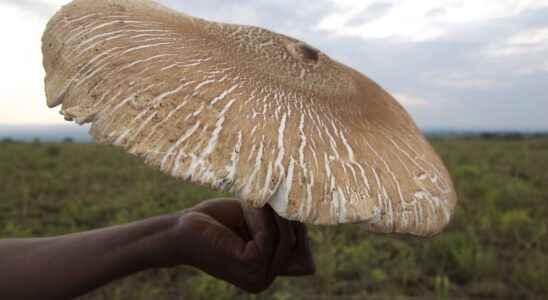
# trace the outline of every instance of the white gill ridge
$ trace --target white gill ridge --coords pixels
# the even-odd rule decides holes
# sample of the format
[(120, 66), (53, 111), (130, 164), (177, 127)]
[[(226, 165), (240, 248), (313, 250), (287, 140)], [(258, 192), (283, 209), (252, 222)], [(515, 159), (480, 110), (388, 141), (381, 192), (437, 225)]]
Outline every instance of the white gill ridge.
[(223, 128), (224, 123), (226, 119), (225, 115), (237, 99), (231, 99), (225, 106), (218, 116), (217, 121), (215, 125), (216, 126), (212, 133), (210, 138), (205, 148), (200, 154), (193, 156), (192, 162), (186, 174), (185, 178), (190, 178), (194, 177), (199, 172), (196, 168), (206, 171), (210, 166), (206, 160), (209, 156), (214, 151), (218, 141), (220, 133)]
[(304, 215), (305, 207), (311, 204), (312, 198), (311, 188), (313, 184), (310, 180), (310, 176), (305, 160), (305, 149), (307, 145), (307, 138), (304, 130), (305, 128), (305, 115), (301, 114), (299, 125), (299, 136), (300, 140), (299, 153), (299, 165), (301, 169), (302, 175), (305, 181), (306, 189), (307, 189), (306, 194), (306, 199), (301, 204), (299, 208), (298, 215)]
[(243, 140), (243, 134), (241, 130), (238, 133), (238, 139), (233, 149), (231, 157), (229, 164), (225, 168), (227, 173), (226, 177), (218, 181), (215, 185), (219, 188), (225, 190), (232, 187), (236, 178), (240, 156)]
[(166, 168), (166, 164), (171, 156), (176, 150), (177, 148), (183, 144), (186, 140), (192, 136), (200, 126), (200, 122), (197, 122), (197, 123), (186, 131), (169, 149), (164, 156), (161, 162), (160, 168), (163, 170), (167, 169)]
[(227, 90), (223, 92), (212, 100), (211, 101), (209, 105), (211, 107), (217, 103), (218, 102), (222, 100), (228, 95), (234, 91), (234, 90), (240, 86), (240, 84), (236, 84)]
[[(71, 55), (76, 55), (77, 58), (85, 54), (90, 50), (103, 43), (106, 41), (110, 41), (123, 38), (134, 39), (137, 37), (130, 34), (139, 33), (143, 33), (138, 36), (153, 36), (157, 39), (160, 38), (164, 38), (173, 37), (175, 34), (167, 30), (133, 29), (128, 29), (132, 27), (126, 27), (127, 29), (103, 33), (98, 34), (89, 38), (81, 43), (71, 51)], [(138, 28), (137, 26), (132, 28)], [(155, 32), (152, 34), (149, 32)], [(163, 34), (157, 34), (159, 33), (165, 33)], [(138, 42), (144, 42), (143, 40)], [(84, 46), (88, 46), (85, 49)]]
[[(254, 166), (252, 171), (250, 175), (247, 179), (245, 184), (242, 190), (242, 196), (246, 196), (250, 194), (252, 190), (256, 188), (255, 182), (258, 174), (261, 169), (261, 165), (263, 161), (264, 141), (264, 136), (263, 136), (260, 144), (259, 145), (257, 152)], [(250, 154), (249, 159), (252, 157)]]
[(141, 142), (141, 143), (145, 144), (156, 134), (159, 127), (160, 127), (171, 120), (173, 116), (180, 112), (188, 103), (188, 96), (186, 96), (183, 101), (179, 104), (178, 104), (176, 108), (169, 112), (166, 117), (162, 120), (153, 125), (150, 129), (149, 132)]

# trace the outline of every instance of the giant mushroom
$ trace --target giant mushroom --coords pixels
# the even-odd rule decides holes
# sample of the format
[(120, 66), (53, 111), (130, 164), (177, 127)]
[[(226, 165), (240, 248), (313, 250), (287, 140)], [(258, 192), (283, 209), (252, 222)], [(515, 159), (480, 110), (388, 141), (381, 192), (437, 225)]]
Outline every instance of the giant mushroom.
[(256, 27), (211, 22), (174, 11), (149, 0), (76, 0), (61, 9), (49, 22), (43, 37), (43, 47), (47, 101), (50, 107), (62, 105), (61, 111), (67, 120), (92, 124), (90, 134), (100, 143), (117, 145), (171, 176), (193, 183), (231, 192), (242, 201), (254, 207), (270, 204), (281, 217), (306, 223), (319, 224), (362, 223), (371, 232), (434, 236), (450, 222), (457, 200), (450, 177), (443, 163), (404, 109), (391, 95), (361, 73), (335, 61), (320, 51), (296, 39)]

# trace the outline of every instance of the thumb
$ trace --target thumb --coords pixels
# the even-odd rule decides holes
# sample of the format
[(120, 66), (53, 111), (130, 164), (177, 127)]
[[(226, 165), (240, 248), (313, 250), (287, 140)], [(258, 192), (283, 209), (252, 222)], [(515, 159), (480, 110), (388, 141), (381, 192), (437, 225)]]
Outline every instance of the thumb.
[(310, 275), (315, 274), (316, 268), (312, 252), (310, 246), (307, 230), (304, 224), (297, 222), (291, 222), (291, 226), (294, 231), (296, 238), (296, 245), (293, 254), (289, 258), (287, 262), (281, 270), (279, 275), (288, 276), (297, 276)]
[(265, 256), (269, 258), (273, 255), (276, 242), (275, 238), (277, 233), (277, 229), (275, 223), (274, 213), (271, 207), (267, 205), (261, 208), (254, 208), (246, 204), (242, 204), (243, 214), (249, 231), (258, 248)]
[(186, 231), (190, 232), (193, 243), (194, 256), (200, 258), (196, 263), (206, 263), (204, 253), (213, 254), (206, 256), (215, 261), (219, 259), (233, 259), (240, 256), (242, 251), (246, 247), (246, 242), (232, 230), (226, 226), (210, 216), (200, 212), (189, 212), (185, 218), (185, 224), (182, 224)]

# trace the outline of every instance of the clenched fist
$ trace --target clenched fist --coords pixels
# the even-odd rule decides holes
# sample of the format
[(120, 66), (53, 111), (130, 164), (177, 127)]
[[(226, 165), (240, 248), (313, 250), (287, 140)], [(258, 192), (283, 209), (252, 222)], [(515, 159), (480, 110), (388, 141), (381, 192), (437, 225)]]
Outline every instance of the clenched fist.
[(261, 209), (255, 209), (242, 206), (239, 201), (230, 199), (220, 199), (204, 202), (184, 212), (170, 234), (171, 242), (170, 252), (159, 265), (167, 266), (179, 264), (185, 264), (193, 266), (251, 292), (260, 292), (267, 288), (277, 276), (283, 275), (292, 276), (307, 275), (315, 273), (315, 266), (310, 249), (306, 228), (303, 224), (286, 220), (278, 216), (268, 205)]

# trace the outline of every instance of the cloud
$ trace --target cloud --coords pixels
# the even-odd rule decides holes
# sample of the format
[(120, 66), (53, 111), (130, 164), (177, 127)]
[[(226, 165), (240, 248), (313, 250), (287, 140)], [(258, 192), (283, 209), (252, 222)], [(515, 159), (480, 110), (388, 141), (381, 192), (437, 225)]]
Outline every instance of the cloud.
[(42, 66), (41, 43), (41, 37), (47, 21), (47, 16), (54, 13), (57, 4), (53, 2), (21, 0), (13, 1), (0, 0), (0, 28), (9, 29), (2, 32), (3, 45), (10, 45), (5, 47), (0, 47), (0, 64), (2, 68), (0, 72), (0, 81), (2, 85), (0, 92), (0, 124), (48, 123), (59, 123), (63, 122), (56, 110), (48, 110), (45, 104), (44, 88), (43, 84), (44, 72)]
[(394, 4), (389, 2), (377, 2), (379, 3), (374, 3), (370, 5), (360, 12), (355, 16), (347, 21), (345, 25), (351, 27), (355, 26), (359, 26), (363, 24), (371, 22), (386, 15), (394, 6)]
[(379, 3), (373, 0), (330, 0), (339, 8), (325, 16), (319, 24), (318, 28), (335, 35), (355, 37), (365, 39), (379, 39), (394, 38), (417, 42), (436, 39), (451, 33), (455, 28), (467, 23), (480, 21), (484, 22), (496, 19), (514, 16), (528, 10), (535, 9), (548, 6), (548, 0), (537, 0), (533, 1), (523, 0), (476, 0), (472, 1), (434, 0), (417, 1), (413, 0), (403, 0), (384, 2), (394, 7), (380, 18), (364, 18), (362, 23), (351, 22), (362, 14), (365, 7)]
[(428, 101), (419, 97), (411, 95), (409, 95), (405, 93), (394, 93), (393, 95), (396, 100), (405, 107), (407, 108), (420, 107), (424, 107), (429, 105)]
[(40, 17), (47, 17), (51, 15), (55, 12), (56, 6), (49, 2), (40, 0), (0, 0), (0, 6), (7, 5), (13, 6), (22, 11), (28, 13), (34, 14)]
[(185, 1), (171, 0), (160, 1), (169, 6), (183, 11), (189, 14), (210, 20), (222, 22), (234, 23), (258, 26), (263, 27), (278, 32), (287, 34), (302, 39), (313, 40), (314, 24), (331, 10), (335, 6), (327, 0), (307, 1), (296, 2), (291, 0), (267, 0), (253, 1), (249, 0), (239, 1), (211, 0), (189, 0)]
[(509, 56), (518, 56), (541, 52), (546, 52), (548, 49), (548, 26), (543, 28), (538, 28), (530, 29), (520, 32), (511, 36), (504, 41), (488, 46), (484, 51), (486, 55), (497, 58)]
[(423, 73), (421, 76), (423, 81), (426, 81), (430, 84), (436, 85), (442, 87), (461, 89), (479, 89), (488, 90), (507, 83), (502, 82), (493, 77), (484, 76), (477, 74), (472, 74), (461, 72), (455, 72), (445, 73), (440, 72), (436, 73)]
[[(520, 25), (515, 27), (506, 29), (504, 33), (494, 37), (484, 45), (480, 52), (485, 61), (505, 67), (518, 76), (524, 76), (536, 73), (548, 73), (548, 9), (544, 9), (523, 19)], [(537, 18), (543, 17), (542, 22)]]

